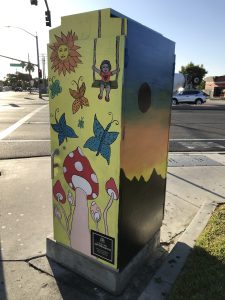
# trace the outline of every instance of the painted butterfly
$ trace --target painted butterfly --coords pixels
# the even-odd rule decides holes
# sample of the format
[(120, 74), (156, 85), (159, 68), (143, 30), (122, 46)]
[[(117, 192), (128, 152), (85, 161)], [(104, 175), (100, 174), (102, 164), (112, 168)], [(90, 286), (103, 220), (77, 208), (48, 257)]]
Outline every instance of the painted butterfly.
[(117, 126), (120, 123), (116, 120), (113, 120), (107, 125), (105, 129), (103, 127), (98, 120), (96, 115), (95, 113), (93, 127), (94, 136), (91, 137), (85, 142), (84, 147), (89, 149), (94, 152), (98, 152), (96, 154), (97, 157), (100, 154), (105, 158), (108, 164), (110, 163), (111, 151), (110, 145), (117, 139), (119, 132), (110, 132), (108, 131), (113, 123), (116, 122)]
[(62, 92), (62, 87), (60, 86), (60, 82), (59, 80), (55, 80), (54, 82), (53, 76), (52, 80), (52, 84), (49, 85), (50, 94), (50, 98), (52, 99), (60, 93)]
[(76, 81), (72, 81), (75, 82), (77, 86), (77, 90), (75, 90), (69, 89), (70, 95), (75, 99), (72, 105), (72, 111), (74, 115), (81, 107), (82, 110), (83, 106), (89, 106), (89, 102), (87, 98), (84, 97), (84, 96), (86, 89), (85, 83), (83, 82), (79, 88), (79, 82), (82, 77), (79, 77), (78, 84)]
[(73, 129), (74, 128), (72, 128), (66, 124), (65, 113), (62, 114), (58, 121), (56, 117), (56, 112), (60, 111), (57, 109), (55, 113), (55, 118), (56, 124), (51, 124), (52, 129), (58, 133), (58, 138), (59, 146), (63, 143), (66, 138), (66, 142), (67, 140), (67, 138), (76, 138), (78, 137)]
[(78, 121), (78, 127), (80, 128), (84, 128), (84, 119), (82, 116)]

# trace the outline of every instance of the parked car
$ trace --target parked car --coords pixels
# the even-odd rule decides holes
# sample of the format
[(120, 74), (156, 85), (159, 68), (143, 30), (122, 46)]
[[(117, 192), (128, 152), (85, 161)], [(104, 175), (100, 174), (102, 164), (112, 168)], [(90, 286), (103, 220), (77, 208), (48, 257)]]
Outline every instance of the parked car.
[(187, 91), (178, 92), (177, 94), (173, 95), (172, 102), (173, 105), (176, 105), (180, 103), (184, 103), (197, 104), (197, 105), (205, 103), (208, 96), (207, 94), (201, 91), (195, 90), (185, 90)]
[(15, 87), (14, 91), (21, 91), (22, 92), (23, 91), (22, 87)]
[(3, 91), (11, 91), (12, 89), (12, 87), (10, 86), (3, 86)]

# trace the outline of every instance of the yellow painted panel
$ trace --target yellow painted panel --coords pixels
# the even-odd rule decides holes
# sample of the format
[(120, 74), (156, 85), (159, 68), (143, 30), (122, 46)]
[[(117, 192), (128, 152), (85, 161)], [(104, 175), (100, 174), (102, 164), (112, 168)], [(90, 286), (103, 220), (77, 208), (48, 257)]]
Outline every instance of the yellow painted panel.
[[(55, 153), (54, 158), (53, 198), (54, 236), (56, 240), (117, 269), (118, 229), (118, 218), (119, 200), (114, 187), (114, 192), (109, 185), (115, 185), (119, 191), (120, 153), (121, 131), (122, 85), (124, 58), (125, 36), (116, 37), (120, 32), (121, 20), (113, 20), (114, 28), (109, 30), (109, 36), (104, 32), (104, 37), (93, 40), (97, 37), (98, 19), (98, 12), (86, 13), (88, 14), (75, 15), (62, 18), (62, 26), (51, 30), (48, 48), (50, 113), (51, 133), (51, 151)], [(114, 242), (113, 259), (108, 259), (105, 253), (102, 259), (91, 254), (91, 230), (111, 238)], [(108, 28), (112, 28), (111, 24), (112, 20), (105, 17), (107, 10), (105, 10), (102, 19), (102, 24)], [(108, 60), (111, 65), (111, 70), (103, 70), (108, 68)], [(94, 88), (96, 79), (100, 85)]]

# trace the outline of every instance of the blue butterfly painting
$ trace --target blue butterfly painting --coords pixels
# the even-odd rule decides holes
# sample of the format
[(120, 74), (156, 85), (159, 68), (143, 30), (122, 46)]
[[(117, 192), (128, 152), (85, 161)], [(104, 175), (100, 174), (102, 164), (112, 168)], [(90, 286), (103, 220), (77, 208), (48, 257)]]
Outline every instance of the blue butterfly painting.
[(107, 125), (105, 129), (104, 128), (100, 123), (98, 120), (96, 115), (95, 114), (94, 119), (93, 128), (94, 136), (90, 137), (86, 142), (84, 145), (84, 148), (87, 148), (94, 152), (98, 152), (96, 154), (97, 157), (100, 153), (104, 159), (105, 158), (108, 164), (110, 163), (111, 151), (110, 145), (116, 140), (119, 134), (119, 132), (109, 132), (110, 126), (111, 128), (112, 123), (116, 122), (117, 126), (119, 124), (117, 120), (113, 120)]
[(51, 124), (51, 128), (52, 127), (54, 131), (58, 133), (58, 138), (59, 146), (63, 143), (66, 138), (66, 142), (67, 140), (67, 138), (76, 138), (78, 137), (73, 129), (74, 128), (72, 128), (66, 124), (65, 113), (62, 114), (58, 121), (56, 117), (56, 112), (60, 110), (56, 110), (55, 114), (55, 118), (56, 124)]
[(55, 80), (54, 82), (53, 76), (52, 80), (52, 84), (49, 85), (50, 94), (50, 98), (53, 99), (54, 99), (55, 96), (59, 96), (57, 95), (62, 92), (62, 87), (60, 86), (60, 82), (59, 80)]

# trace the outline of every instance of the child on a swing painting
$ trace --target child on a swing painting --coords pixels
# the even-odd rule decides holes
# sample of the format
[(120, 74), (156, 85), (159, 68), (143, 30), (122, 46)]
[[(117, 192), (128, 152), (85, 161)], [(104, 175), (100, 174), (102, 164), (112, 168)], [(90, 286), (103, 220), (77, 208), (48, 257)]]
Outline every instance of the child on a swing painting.
[(110, 101), (110, 96), (109, 98), (111, 88), (110, 83), (110, 77), (114, 75), (119, 73), (120, 69), (118, 68), (112, 71), (111, 70), (111, 64), (109, 60), (104, 60), (101, 62), (100, 69), (99, 69), (94, 66), (92, 67), (95, 72), (98, 73), (101, 77), (100, 88), (100, 92), (97, 98), (101, 100), (103, 97), (104, 88), (106, 90), (106, 94), (105, 99), (107, 102)]

